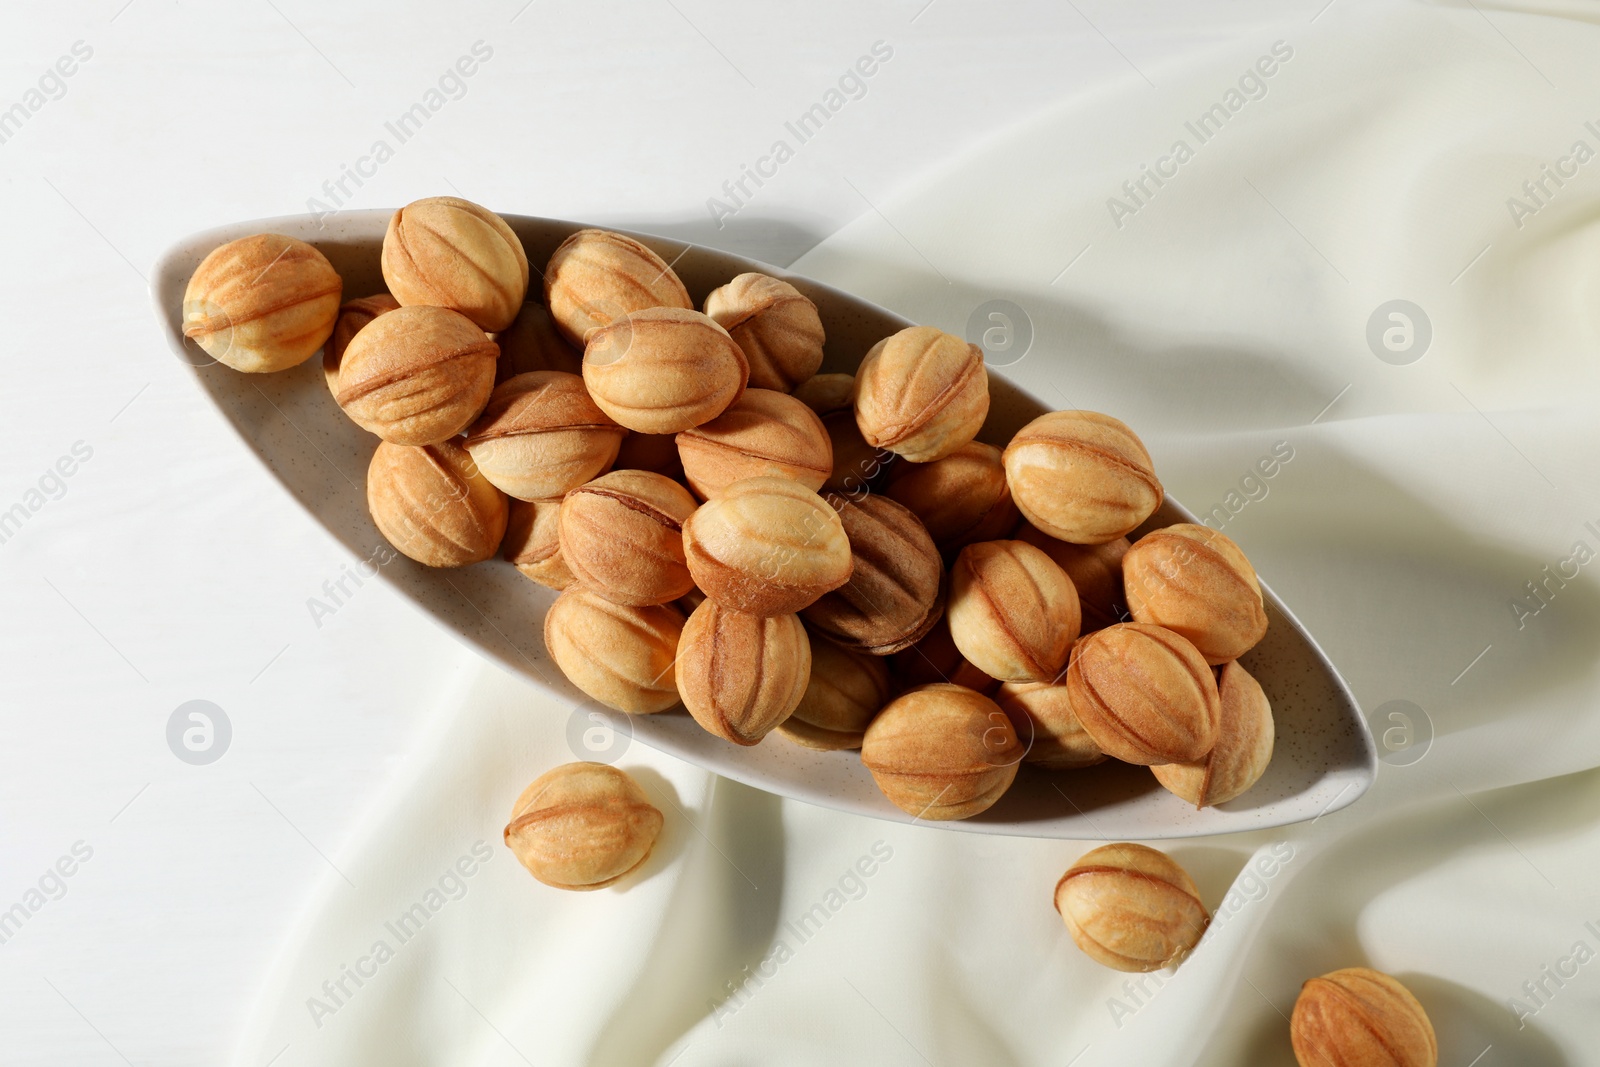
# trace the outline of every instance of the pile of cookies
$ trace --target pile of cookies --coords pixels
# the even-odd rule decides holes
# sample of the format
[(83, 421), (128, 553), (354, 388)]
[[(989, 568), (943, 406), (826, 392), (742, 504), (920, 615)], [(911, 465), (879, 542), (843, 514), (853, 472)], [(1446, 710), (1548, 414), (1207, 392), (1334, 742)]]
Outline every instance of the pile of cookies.
[(819, 374), (827, 339), (817, 306), (788, 281), (751, 272), (729, 279), (696, 307), (669, 263), (632, 237), (590, 228), (571, 234), (543, 269), (543, 302), (526, 302), (531, 268), (516, 233), (492, 211), (445, 196), (396, 211), (382, 245), (385, 292), (344, 302), (340, 276), (311, 244), (270, 233), (235, 241), (212, 252), (193, 274), (184, 303), (185, 334), (221, 362), (247, 373), (284, 370), (322, 351), (329, 390), (345, 414), (379, 439), (367, 475), (367, 501), (376, 526), (398, 551), (429, 567), (460, 567), (502, 556), (532, 580), (560, 591), (543, 627), (552, 660), (591, 699), (630, 714), (661, 713), (681, 703), (707, 731), (741, 746), (769, 737), (818, 749), (856, 749), (889, 801), (921, 819), (961, 819), (986, 810), (1010, 787), (1023, 761), (1051, 771), (1084, 767), (1111, 758), (1151, 767), (1160, 784), (1197, 806), (1224, 803), (1251, 788), (1272, 756), (1273, 716), (1260, 686), (1236, 660), (1262, 638), (1268, 623), (1254, 569), (1232, 540), (1202, 525), (1172, 525), (1127, 541), (1164, 499), (1148, 453), (1132, 429), (1106, 414), (1063, 410), (1038, 417), (1001, 446), (976, 440), (990, 410), (982, 350), (934, 327), (910, 327), (876, 343), (853, 374)]

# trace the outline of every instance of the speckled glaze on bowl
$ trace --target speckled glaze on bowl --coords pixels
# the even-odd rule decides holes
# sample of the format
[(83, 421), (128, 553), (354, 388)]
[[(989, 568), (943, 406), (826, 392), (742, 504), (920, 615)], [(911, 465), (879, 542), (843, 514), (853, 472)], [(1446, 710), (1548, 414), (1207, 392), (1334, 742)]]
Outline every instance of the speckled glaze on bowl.
[[(1071, 839), (1172, 839), (1250, 830), (1306, 821), (1351, 804), (1367, 790), (1376, 775), (1376, 748), (1352, 693), (1317, 645), (1263, 582), (1269, 625), (1267, 637), (1241, 661), (1261, 683), (1276, 713), (1276, 752), (1265, 777), (1244, 796), (1222, 807), (1197, 811), (1160, 787), (1147, 769), (1110, 763), (1079, 771), (1045, 772), (1024, 764), (1014, 786), (996, 806), (972, 820), (926, 824), (966, 832)], [(226, 415), (246, 443), (302, 505), (359, 559), (383, 542), (365, 507), (364, 478), (377, 440), (346, 418), (328, 394), (319, 357), (277, 374), (241, 374), (217, 363), (182, 335), (181, 302), (188, 279), (205, 255), (228, 240), (266, 231), (302, 238), (322, 250), (345, 280), (345, 300), (383, 290), (379, 253), (390, 210), (345, 212), (322, 221), (296, 216), (239, 223), (194, 235), (173, 247), (156, 264), (151, 288), (155, 309), (171, 348), (190, 369), (203, 395)], [(704, 732), (683, 710), (633, 718), (596, 706), (559, 674), (542, 645), (542, 619), (554, 595), (498, 560), (459, 570), (432, 570), (401, 557), (382, 569), (382, 577), (447, 630), (491, 660), (532, 682), (528, 712), (566, 722), (582, 706), (645, 743), (739, 782), (802, 801), (895, 822), (915, 821), (883, 799), (855, 752), (816, 752), (773, 737), (752, 748), (737, 747)], [(817, 303), (828, 336), (823, 371), (852, 372), (873, 343), (911, 323), (896, 315), (838, 290), (746, 258), (673, 240), (632, 233), (673, 264), (699, 308), (710, 291), (741, 272), (758, 271), (786, 279)], [(998, 445), (1048, 407), (992, 372), (992, 410), (980, 438)], [(523, 216), (503, 216), (521, 238), (531, 263), (541, 268), (561, 240), (587, 224)], [(1170, 498), (1143, 529), (1196, 520)]]

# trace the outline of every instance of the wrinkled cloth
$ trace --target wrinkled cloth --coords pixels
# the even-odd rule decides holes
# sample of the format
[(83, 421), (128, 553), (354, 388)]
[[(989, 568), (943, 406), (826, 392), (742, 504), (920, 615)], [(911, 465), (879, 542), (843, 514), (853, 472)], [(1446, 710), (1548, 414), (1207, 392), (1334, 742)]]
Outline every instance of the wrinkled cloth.
[[(957, 334), (994, 329), (990, 365), (1049, 402), (1110, 412), (1140, 432), (1170, 493), (1231, 535), (1339, 665), (1367, 712), (1384, 756), (1377, 785), (1353, 807), (1296, 827), (1164, 846), (1192, 872), (1215, 919), (1201, 947), (1177, 970), (1139, 977), (1104, 970), (1073, 947), (1050, 903), (1056, 879), (1092, 843), (1005, 839), (863, 820), (761, 794), (614, 736), (595, 736), (558, 701), (486, 665), (450, 703), (285, 946), (235, 1061), (240, 1064), (678, 1064), (1292, 1065), (1287, 1017), (1303, 980), (1336, 967), (1370, 965), (1399, 976), (1431, 1013), (1444, 1064), (1589, 1064), (1600, 1029), (1600, 803), (1600, 494), (1596, 348), (1600, 335), (1600, 18), (1591, 4), (1335, 3), (1179, 70), (1132, 71), (1120, 84), (1024, 121), (889, 197), (793, 268)], [(499, 840), (513, 798), (538, 772), (575, 757), (602, 758), (635, 773), (667, 818), (647, 868), (608, 891), (564, 894), (533, 882)]]

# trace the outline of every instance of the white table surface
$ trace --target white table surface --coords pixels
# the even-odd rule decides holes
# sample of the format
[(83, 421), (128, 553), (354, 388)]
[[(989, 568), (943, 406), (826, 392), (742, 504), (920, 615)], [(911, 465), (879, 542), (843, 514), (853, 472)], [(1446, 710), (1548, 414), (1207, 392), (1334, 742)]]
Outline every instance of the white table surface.
[[(203, 399), (156, 335), (143, 277), (161, 250), (184, 234), (225, 221), (302, 212), (461, 56), (481, 40), (493, 53), (449, 103), (345, 202), (372, 208), (453, 191), (494, 208), (658, 230), (785, 264), (922, 170), (1038, 108), (1241, 34), (1280, 6), (1259, 1), (1207, 4), (824, 2), (790, 8), (700, 0), (317, 4), (299, 0), (105, 0), (80, 4), (11, 3), (0, 16), (0, 111), (21, 100), (78, 41), (93, 54), (0, 147), (5, 388), (0, 390), (0, 512), (21, 501), (74, 445), (93, 452), (0, 547), (0, 678), (0, 910), (20, 900), (73, 845), (93, 855), (0, 946), (0, 1063), (11, 1034), (50, 1046), (58, 1064), (219, 1063), (230, 1051), (274, 948), (445, 690), (478, 666), (472, 655), (375, 583), (317, 626), (306, 603), (353, 560), (289, 499)], [(878, 40), (894, 49), (866, 89), (720, 229), (705, 204)], [(191, 698), (217, 702), (232, 722), (232, 746), (217, 764), (190, 767), (167, 749), (167, 717)]]

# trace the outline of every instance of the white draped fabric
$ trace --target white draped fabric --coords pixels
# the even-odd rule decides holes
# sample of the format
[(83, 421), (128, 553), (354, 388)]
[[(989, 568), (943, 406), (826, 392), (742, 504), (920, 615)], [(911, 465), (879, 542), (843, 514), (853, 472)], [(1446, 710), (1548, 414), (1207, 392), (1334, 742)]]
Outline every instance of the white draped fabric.
[[(1600, 813), (1600, 494), (1600, 360), (1600, 13), (1591, 5), (1335, 1), (1325, 9), (1180, 70), (1150, 70), (1009, 128), (894, 196), (806, 256), (794, 268), (956, 333), (986, 300), (1012, 301), (1031, 343), (1004, 373), (1041, 396), (1118, 415), (1143, 434), (1171, 495), (1219, 520), (1328, 651), (1374, 719), (1386, 755), (1376, 787), (1351, 809), (1280, 831), (1172, 844), (1218, 917), (1202, 946), (1177, 971), (1139, 978), (1103, 970), (1074, 948), (1050, 904), (1056, 878), (1091, 843), (998, 839), (859, 819), (759, 794), (633, 744), (606, 756), (640, 777), (668, 818), (647, 869), (612, 890), (570, 895), (535, 884), (498, 839), (512, 800), (532, 776), (572, 757), (565, 709), (486, 665), (465, 682), (340, 865), (279, 959), (236, 1063), (548, 1065), (678, 1064), (1291, 1065), (1286, 1018), (1303, 979), (1341, 966), (1370, 965), (1401, 977), (1435, 1020), (1443, 1065), (1563, 1067), (1592, 1063), (1600, 1025)], [(1263, 478), (1258, 459), (1289, 455)]]

